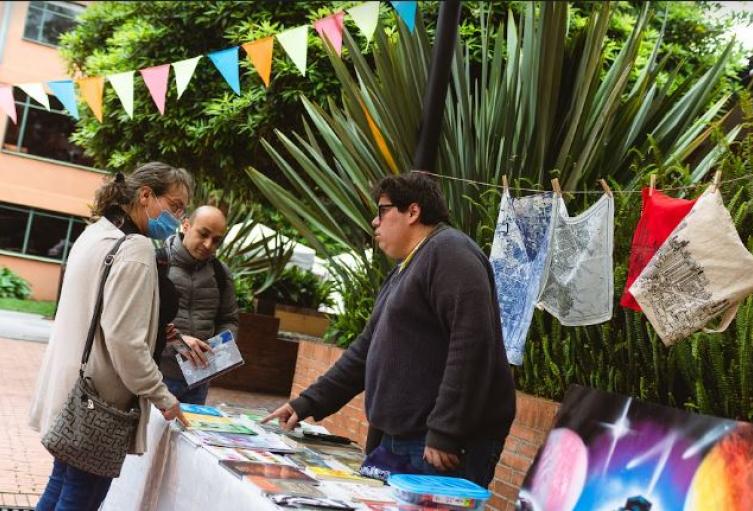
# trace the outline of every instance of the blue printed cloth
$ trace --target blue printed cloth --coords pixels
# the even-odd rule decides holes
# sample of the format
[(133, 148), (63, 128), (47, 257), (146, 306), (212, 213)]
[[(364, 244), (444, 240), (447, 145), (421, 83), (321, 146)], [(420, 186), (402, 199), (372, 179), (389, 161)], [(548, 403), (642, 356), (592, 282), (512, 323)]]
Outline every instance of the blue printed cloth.
[(525, 348), (525, 341), (535, 307), (546, 279), (549, 260), (549, 253), (557, 204), (552, 193), (544, 193), (513, 199), (506, 190), (502, 197), (490, 258), (494, 273), (500, 310), (505, 347), (509, 362), (515, 365), (522, 365)]

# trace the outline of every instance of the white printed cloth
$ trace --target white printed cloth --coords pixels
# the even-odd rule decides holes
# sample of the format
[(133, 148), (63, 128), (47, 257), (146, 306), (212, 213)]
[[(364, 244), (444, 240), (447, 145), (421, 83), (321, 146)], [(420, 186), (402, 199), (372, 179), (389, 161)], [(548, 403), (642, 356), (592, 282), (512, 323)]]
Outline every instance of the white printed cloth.
[[(631, 287), (630, 291), (665, 344), (671, 345), (701, 329), (710, 332), (724, 331), (735, 316), (740, 303), (753, 291), (753, 258), (740, 239), (731, 216), (725, 207), (720, 193), (711, 186), (701, 196), (688, 214), (657, 251)], [(714, 329), (703, 328), (714, 318), (720, 318), (720, 324)]]
[(550, 263), (545, 284), (538, 306), (553, 315), (565, 326), (581, 326), (597, 324), (610, 320), (613, 312), (613, 246), (614, 224), (614, 200), (612, 196), (605, 194), (586, 211), (575, 217), (569, 216), (564, 200), (560, 197), (550, 250)]
[(535, 306), (538, 300), (546, 274), (553, 223), (557, 204), (553, 199), (553, 193), (544, 193), (513, 199), (506, 189), (503, 193), (490, 258), (494, 275), (500, 310), (504, 342), (509, 362), (515, 365), (522, 365), (525, 351), (525, 342)]

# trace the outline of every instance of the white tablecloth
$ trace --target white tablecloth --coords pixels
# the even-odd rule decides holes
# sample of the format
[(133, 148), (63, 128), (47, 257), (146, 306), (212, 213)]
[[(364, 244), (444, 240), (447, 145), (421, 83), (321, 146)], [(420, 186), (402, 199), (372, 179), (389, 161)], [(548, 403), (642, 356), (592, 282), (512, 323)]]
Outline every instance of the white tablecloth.
[[(152, 407), (147, 434), (147, 452), (141, 456), (128, 456), (119, 477), (115, 479), (101, 509), (105, 511), (208, 511), (221, 510), (244, 511), (277, 511), (281, 509), (264, 496), (259, 488), (248, 482), (244, 482), (219, 465), (217, 458), (207, 450), (192, 443), (182, 435), (177, 425), (166, 422), (158, 410)], [(323, 481), (318, 488), (329, 497), (347, 500), (350, 493), (344, 489), (351, 485)], [(362, 504), (358, 509), (367, 509)]]
[(219, 465), (217, 459), (208, 451), (191, 443), (181, 435), (179, 430), (163, 419), (160, 412), (152, 408), (147, 437), (148, 450), (143, 456), (128, 456), (122, 470), (120, 477), (114, 480), (102, 508), (106, 511), (189, 511), (194, 510), (275, 511), (279, 508), (266, 498), (257, 487), (234, 476)]

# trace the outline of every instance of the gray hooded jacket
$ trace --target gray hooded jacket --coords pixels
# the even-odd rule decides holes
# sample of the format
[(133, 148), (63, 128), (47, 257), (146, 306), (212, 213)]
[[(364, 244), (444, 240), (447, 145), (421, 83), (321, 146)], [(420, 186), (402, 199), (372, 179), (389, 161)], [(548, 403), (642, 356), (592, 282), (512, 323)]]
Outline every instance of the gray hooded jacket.
[[(218, 278), (226, 278), (226, 283), (222, 297), (215, 275), (215, 265), (210, 261), (196, 261), (183, 246), (180, 236), (172, 236), (166, 240), (165, 246), (170, 260), (169, 278), (174, 284), (179, 294), (179, 308), (173, 323), (181, 333), (205, 341), (223, 330), (229, 330), (237, 337), (239, 318), (239, 312), (232, 277), (227, 267), (221, 262), (224, 274)], [(175, 358), (176, 352), (169, 342), (161, 357), (160, 368), (165, 377), (182, 380), (183, 376)]]

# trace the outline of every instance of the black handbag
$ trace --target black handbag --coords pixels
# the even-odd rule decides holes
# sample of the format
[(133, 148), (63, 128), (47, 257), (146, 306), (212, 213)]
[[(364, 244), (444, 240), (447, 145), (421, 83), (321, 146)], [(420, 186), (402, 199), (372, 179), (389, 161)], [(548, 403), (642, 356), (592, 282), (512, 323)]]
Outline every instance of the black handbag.
[(100, 476), (114, 478), (119, 476), (127, 452), (135, 433), (140, 417), (140, 410), (136, 408), (126, 412), (115, 407), (100, 398), (90, 378), (84, 375), (102, 312), (104, 286), (111, 269), (114, 257), (126, 237), (122, 237), (118, 240), (105, 258), (105, 265), (100, 281), (96, 303), (81, 361), (79, 377), (51, 428), (42, 439), (42, 444), (55, 458), (81, 470)]

